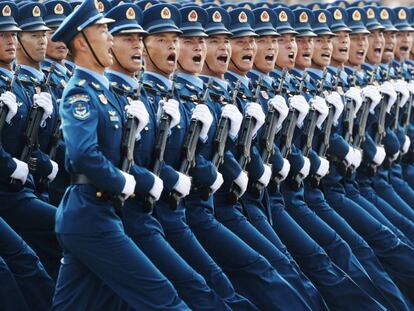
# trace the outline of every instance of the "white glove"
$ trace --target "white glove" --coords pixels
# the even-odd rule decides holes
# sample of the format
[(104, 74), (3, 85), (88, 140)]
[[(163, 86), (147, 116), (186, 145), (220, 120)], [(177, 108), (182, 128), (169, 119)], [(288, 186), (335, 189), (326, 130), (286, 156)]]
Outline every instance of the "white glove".
[(328, 115), (329, 111), (329, 109), (326, 103), (325, 99), (319, 96), (315, 96), (311, 101), (310, 103), (313, 108), (318, 112), (318, 117), (316, 122), (316, 126), (320, 129), (323, 123)]
[(207, 105), (203, 104), (198, 104), (194, 109), (192, 113), (192, 119), (196, 119), (202, 123), (202, 128), (199, 136), (201, 140), (205, 141), (208, 137), (208, 132), (210, 128), (213, 121), (213, 117)]
[(382, 164), (386, 156), (386, 154), (385, 150), (383, 146), (376, 146), (376, 152), (374, 156), (373, 161), (375, 164), (380, 165)]
[(242, 171), (239, 175), (234, 181), (234, 182), (240, 189), (241, 196), (243, 194), (244, 194), (247, 188), (248, 184), (248, 177), (245, 171)]
[(136, 135), (138, 140), (139, 139), (141, 131), (146, 127), (149, 121), (149, 115), (147, 110), (143, 102), (138, 100), (134, 101), (132, 101), (127, 105), (125, 106), (125, 110), (127, 114), (132, 116), (136, 118), (138, 121), (138, 125)]
[(164, 112), (171, 117), (170, 129), (174, 128), (176, 126), (180, 123), (181, 115), (179, 109), (179, 104), (178, 100), (170, 99), (166, 102), (162, 100), (160, 101), (159, 102), (157, 114), (157, 120), (159, 121), (162, 114)]
[(1, 102), (8, 107), (8, 112), (5, 121), (6, 123), (10, 124), (12, 118), (16, 115), (18, 108), (16, 100), (16, 95), (9, 91), (4, 92), (6, 93), (1, 94), (0, 98), (0, 102)]
[(401, 151), (402, 154), (406, 154), (408, 151), (411, 144), (410, 138), (406, 135), (405, 136), (405, 140), (403, 145)]
[[(326, 102), (327, 102), (332, 105), (335, 109), (334, 115), (333, 118), (333, 124), (336, 125), (337, 125), (339, 118), (340, 117), (342, 113), (344, 108), (344, 104), (340, 95), (336, 92), (333, 92), (325, 98)], [(358, 93), (358, 96), (362, 103), (362, 99)], [(351, 95), (354, 95), (352, 92), (351, 93)]]
[(362, 101), (363, 101), (361, 94), (361, 90), (355, 87), (351, 87), (345, 94), (345, 97), (347, 97), (353, 100), (355, 104), (354, 115), (353, 117), (355, 118), (359, 110), (362, 105)]
[(152, 188), (149, 190), (149, 194), (156, 200), (154, 201), (158, 201), (162, 193), (163, 189), (163, 181), (159, 177), (154, 174), (153, 173), (154, 181)]
[(228, 118), (230, 122), (229, 136), (234, 140), (236, 139), (242, 123), (243, 117), (242, 113), (238, 110), (237, 106), (235, 105), (227, 104), (229, 105), (225, 105), (222, 111), (221, 117)]
[(19, 180), (23, 183), (21, 184), (25, 184), (26, 181), (29, 173), (29, 169), (27, 163), (26, 163), (15, 158), (13, 158), (13, 160), (16, 164), (17, 166), (13, 173), (11, 174), (11, 178)]
[(283, 163), (284, 161), (282, 168), (278, 173), (279, 177), (280, 177), (280, 181), (281, 181), (285, 180), (289, 173), (291, 167), (290, 163), (287, 159), (283, 158)]
[(284, 97), (280, 95), (276, 95), (276, 96), (269, 100), (268, 103), (269, 106), (273, 106), (275, 110), (279, 113), (279, 117), (277, 121), (276, 128), (279, 129), (286, 118), (289, 112), (289, 109), (286, 103), (286, 101)]
[(220, 188), (224, 181), (223, 177), (221, 173), (217, 172), (217, 176), (215, 181), (214, 182), (210, 187), (212, 194), (213, 194)]
[(179, 176), (179, 178), (177, 182), (174, 186), (173, 188), (181, 195), (181, 198), (186, 196), (190, 193), (191, 187), (191, 178), (188, 176), (179, 172), (177, 172)]
[(50, 182), (54, 180), (57, 174), (59, 169), (58, 165), (55, 161), (51, 160), (50, 159), (52, 166), (52, 171), (47, 177)]
[(400, 102), (398, 103), (400, 107), (403, 107), (409, 99), (410, 93), (407, 87), (407, 82), (403, 80), (399, 79), (401, 80), (398, 80), (393, 83), (394, 89), (396, 92), (402, 94)]
[(134, 192), (136, 183), (135, 178), (131, 175), (125, 172), (121, 171), (120, 171), (124, 177), (125, 179), (125, 184), (122, 191), (122, 194), (124, 194), (126, 199), (131, 196)]
[(310, 161), (308, 157), (304, 157), (304, 164), (300, 171), (301, 176), (302, 174), (303, 179), (304, 179), (309, 175), (310, 167)]
[(389, 100), (387, 104), (387, 112), (390, 113), (391, 111), (391, 109), (395, 102), (397, 98), (397, 94), (395, 91), (393, 86), (391, 82), (387, 81), (380, 86), (380, 92), (389, 96)]
[(364, 98), (368, 98), (371, 99), (371, 103), (370, 110), (371, 113), (374, 113), (375, 111), (376, 106), (380, 103), (381, 99), (381, 95), (379, 91), (376, 87), (372, 85), (368, 85), (362, 89), (362, 94)]
[(300, 127), (303, 125), (303, 122), (305, 118), (309, 111), (309, 105), (306, 100), (302, 95), (296, 95), (292, 97), (291, 97), (289, 101), (289, 105), (299, 112), (299, 114), (297, 120), (297, 126)]
[(398, 151), (390, 157), (390, 159), (391, 161), (395, 161), (398, 157), (400, 153), (400, 151)]
[(53, 113), (53, 107), (52, 98), (50, 94), (46, 92), (42, 92), (39, 94), (34, 94), (33, 96), (33, 100), (34, 104), (42, 108), (44, 112), (42, 116), (41, 125), (45, 127), (45, 123), (46, 119), (50, 117)]
[(323, 177), (329, 172), (329, 169), (330, 165), (328, 160), (324, 158), (320, 157), (319, 158), (321, 162), (319, 167), (316, 173), (318, 176)]
[(353, 148), (353, 155), (354, 153), (353, 159), (353, 163), (352, 163), (355, 168), (358, 168), (360, 166), (362, 159), (362, 155), (361, 150)]
[(251, 102), (247, 104), (246, 109), (246, 115), (250, 116), (256, 120), (254, 129), (253, 130), (253, 137), (255, 136), (257, 132), (264, 123), (265, 121), (265, 115), (261, 106), (257, 103), (255, 103)]
[(354, 148), (350, 147), (349, 148), (348, 152), (345, 157), (345, 161), (346, 161), (348, 166), (352, 165), (354, 162), (358, 162), (355, 159), (356, 156), (357, 158), (357, 155), (355, 155)]
[(262, 175), (258, 180), (265, 188), (267, 186), (270, 180), (272, 174), (272, 170), (271, 165), (264, 164), (264, 171)]
[(407, 87), (410, 93), (413, 94), (414, 94), (414, 80), (410, 80), (408, 84), (407, 83)]

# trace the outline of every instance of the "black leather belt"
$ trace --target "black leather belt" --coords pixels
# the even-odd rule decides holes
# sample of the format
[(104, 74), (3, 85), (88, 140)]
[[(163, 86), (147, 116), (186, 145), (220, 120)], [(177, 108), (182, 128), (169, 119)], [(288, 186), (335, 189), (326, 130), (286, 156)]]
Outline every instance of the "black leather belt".
[(83, 174), (71, 174), (70, 178), (72, 186), (73, 185), (93, 185), (93, 184), (87, 176)]

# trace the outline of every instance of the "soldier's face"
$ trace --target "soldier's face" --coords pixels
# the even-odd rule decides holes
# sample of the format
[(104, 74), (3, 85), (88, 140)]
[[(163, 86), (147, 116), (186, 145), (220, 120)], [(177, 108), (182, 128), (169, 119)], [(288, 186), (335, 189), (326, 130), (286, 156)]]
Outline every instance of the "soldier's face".
[(278, 38), (279, 52), (276, 61), (276, 66), (282, 68), (289, 68), (289, 69), (293, 68), (295, 64), (295, 60), (297, 53), (297, 46), (296, 41), (294, 36), (290, 34), (286, 34), (284, 35), (283, 35)]
[[(111, 52), (113, 45), (113, 36), (109, 33), (108, 28), (106, 24), (102, 25), (93, 25), (85, 29), (86, 34), (89, 41), (95, 53), (101, 64), (105, 67), (110, 67), (113, 63), (113, 58)], [(97, 66), (101, 67), (98, 63)]]
[(383, 33), (384, 37), (384, 51), (382, 55), (382, 62), (384, 63), (388, 63), (393, 60), (396, 44), (396, 32), (386, 31)]
[(314, 67), (322, 69), (326, 67), (330, 64), (333, 49), (332, 38), (330, 35), (322, 35), (324, 36), (319, 36), (314, 39), (315, 44), (314, 45), (314, 51), (312, 59), (312, 63)]
[(353, 34), (350, 35), (351, 41), (349, 54), (349, 58), (348, 62), (353, 66), (358, 66), (362, 65), (365, 61), (366, 56), (368, 49), (368, 36), (365, 34), (357, 34), (351, 35)]
[(47, 50), (46, 55), (50, 58), (54, 60), (59, 61), (63, 60), (67, 57), (68, 51), (67, 47), (66, 46), (63, 42), (55, 42), (50, 39), (53, 34), (56, 30), (56, 29), (51, 30), (46, 32), (47, 38)]
[(193, 74), (200, 74), (202, 70), (206, 56), (207, 52), (206, 40), (202, 37), (181, 37), (180, 40), (180, 45), (181, 49), (178, 62), (181, 70), (186, 73)]
[(349, 56), (350, 42), (350, 37), (348, 32), (342, 31), (343, 32), (338, 32), (336, 36), (332, 38), (333, 49), (332, 56), (332, 60), (333, 60), (340, 64), (345, 64), (348, 60)]
[(0, 32), (0, 61), (9, 64), (15, 59), (16, 55), (16, 51), (17, 37), (15, 32)]
[[(19, 43), (17, 48), (22, 51), (22, 55), (30, 61), (34, 60), (36, 62), (40, 62), (44, 60), (46, 55), (47, 47), (47, 42), (46, 31), (37, 31), (33, 32), (23, 32), (19, 34), (21, 44), (24, 46), (24, 51)], [(27, 52), (30, 55), (26, 55)]]
[(138, 72), (141, 68), (142, 64), (143, 40), (141, 34), (120, 34), (114, 36), (114, 44), (112, 50), (115, 57), (114, 64), (120, 67), (124, 70), (126, 69), (129, 73), (133, 73)]
[(207, 38), (206, 42), (207, 46), (207, 53), (205, 62), (204, 67), (207, 71), (211, 71), (210, 74), (215, 75), (221, 77), (227, 72), (230, 60), (231, 54), (231, 46), (229, 36), (225, 35), (218, 35)]
[(395, 54), (395, 58), (398, 60), (404, 60), (409, 59), (409, 54), (411, 49), (412, 43), (412, 38), (410, 32), (398, 32), (396, 36), (397, 40)]
[(297, 54), (295, 60), (295, 66), (302, 70), (311, 66), (311, 62), (314, 50), (314, 39), (311, 37), (298, 37), (296, 38), (297, 50)]
[(260, 71), (264, 73), (269, 73), (274, 69), (277, 56), (278, 52), (278, 46), (277, 37), (273, 36), (263, 36), (256, 39), (257, 47), (257, 51), (256, 56), (254, 60), (254, 66)]
[(176, 69), (178, 56), (179, 52), (179, 41), (178, 37), (176, 33), (161, 33), (147, 36), (144, 40), (145, 44), (143, 53), (145, 61), (146, 69), (149, 71), (157, 72), (161, 74), (170, 74)]
[(382, 30), (374, 30), (368, 35), (369, 49), (368, 47), (367, 57), (367, 61), (370, 63), (375, 65), (380, 63), (382, 58), (383, 50), (384, 52), (385, 41)]
[(254, 37), (243, 37), (231, 39), (231, 43), (232, 53), (231, 59), (234, 64), (230, 63), (230, 68), (236, 71), (240, 71), (239, 73), (243, 75), (252, 69), (257, 51), (257, 46)]

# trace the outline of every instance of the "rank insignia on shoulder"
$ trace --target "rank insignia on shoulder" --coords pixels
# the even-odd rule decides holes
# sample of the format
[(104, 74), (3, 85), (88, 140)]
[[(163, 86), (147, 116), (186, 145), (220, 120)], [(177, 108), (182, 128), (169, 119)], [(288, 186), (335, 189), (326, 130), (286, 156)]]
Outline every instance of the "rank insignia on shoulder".
[(104, 94), (100, 94), (99, 96), (98, 94), (98, 97), (101, 103), (105, 105), (108, 103), (107, 99)]
[(90, 112), (88, 108), (84, 103), (80, 102), (75, 105), (73, 105), (73, 115), (76, 119), (81, 120), (85, 120), (90, 116)]
[(123, 89), (127, 91), (128, 91), (132, 88), (130, 86), (123, 84), (122, 85)]
[(63, 79), (61, 79), (60, 82), (61, 86), (64, 88), (67, 86), (66, 81)]
[(165, 87), (163, 85), (156, 83), (156, 87), (159, 89), (163, 91), (164, 89), (165, 91)]
[(77, 84), (77, 86), (83, 86), (85, 84), (86, 80), (82, 79), (83, 80), (79, 80)]
[(88, 102), (89, 100), (89, 96), (85, 94), (75, 94), (77, 95), (73, 95), (68, 98), (68, 103), (71, 104), (76, 103), (74, 102), (81, 101)]
[(185, 86), (191, 90), (194, 90), (195, 88), (193, 85), (189, 84), (185, 84)]
[(91, 81), (91, 85), (97, 90), (100, 90), (100, 85), (96, 83), (92, 82)]
[(268, 95), (267, 91), (261, 91), (261, 95), (264, 99), (268, 100), (269, 99), (269, 95)]
[(112, 110), (108, 111), (110, 117), (110, 121), (117, 122), (119, 121), (119, 117), (117, 116), (116, 111)]

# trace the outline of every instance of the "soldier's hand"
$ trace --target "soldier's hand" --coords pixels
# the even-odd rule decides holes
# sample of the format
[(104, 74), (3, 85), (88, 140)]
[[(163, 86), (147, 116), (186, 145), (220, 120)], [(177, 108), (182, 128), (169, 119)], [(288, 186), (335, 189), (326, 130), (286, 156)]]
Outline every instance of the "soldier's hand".
[(221, 116), (230, 120), (230, 126), (229, 133), (230, 137), (234, 140), (236, 139), (240, 129), (243, 118), (243, 117), (242, 113), (238, 110), (237, 106), (233, 105), (225, 105), (223, 109), (222, 108), (222, 112)]
[(159, 103), (159, 106), (157, 114), (157, 118), (158, 122), (159, 120), (163, 111), (164, 112), (171, 117), (170, 129), (174, 128), (176, 126), (180, 123), (181, 117), (181, 115), (179, 109), (179, 104), (178, 100), (170, 99), (166, 102), (161, 100)]
[(401, 149), (401, 153), (404, 154), (406, 154), (408, 151), (410, 147), (411, 143), (410, 139), (406, 134), (405, 137), (404, 143)]
[(143, 102), (138, 100), (134, 101), (132, 101), (127, 105), (125, 106), (125, 110), (127, 114), (132, 116), (136, 118), (138, 121), (138, 125), (136, 134), (138, 139), (140, 136), (141, 131), (146, 127), (149, 121), (149, 115), (147, 110)]
[(33, 100), (34, 104), (42, 108), (44, 112), (42, 116), (41, 124), (44, 128), (45, 124), (46, 119), (50, 117), (53, 113), (53, 105), (52, 98), (50, 94), (46, 92), (42, 92), (39, 94), (34, 94), (33, 96)]
[(360, 166), (362, 159), (362, 155), (361, 150), (353, 148), (353, 155), (354, 153), (353, 159), (353, 163), (352, 163), (355, 168), (358, 168)]
[(304, 163), (300, 171), (299, 172), (302, 176), (304, 180), (309, 174), (310, 170), (310, 160), (309, 158), (304, 156), (303, 159), (304, 157)]
[(234, 180), (234, 182), (240, 189), (240, 193), (242, 196), (245, 192), (247, 188), (248, 184), (248, 177), (246, 172), (242, 170), (238, 177)]
[(124, 177), (125, 179), (125, 183), (122, 192), (122, 194), (124, 194), (126, 199), (134, 193), (136, 182), (133, 176), (127, 173), (126, 172), (120, 171)]
[(202, 123), (202, 128), (199, 135), (200, 139), (204, 141), (207, 140), (209, 130), (213, 121), (213, 117), (207, 105), (203, 104), (198, 104), (194, 109), (192, 113), (192, 119), (196, 119)]
[(381, 95), (377, 88), (378, 87), (376, 87), (372, 85), (368, 85), (362, 89), (362, 94), (364, 98), (369, 98), (371, 101), (370, 112), (373, 113), (375, 112), (375, 108), (379, 103), (381, 100)]
[(296, 95), (292, 97), (291, 97), (289, 101), (289, 105), (299, 112), (299, 114), (297, 120), (297, 126), (300, 127), (303, 125), (303, 122), (305, 118), (309, 111), (310, 106), (309, 105), (306, 100), (302, 95)]
[(284, 97), (280, 95), (276, 95), (276, 96), (269, 100), (268, 102), (269, 106), (273, 106), (275, 110), (279, 113), (279, 117), (277, 121), (276, 128), (280, 128), (282, 124), (286, 118), (289, 112), (289, 109), (286, 103), (286, 101)]
[(256, 120), (255, 126), (253, 130), (253, 138), (257, 133), (257, 132), (265, 122), (265, 115), (261, 106), (257, 103), (256, 103), (251, 102), (247, 104), (246, 109), (246, 114), (250, 116)]
[(191, 178), (188, 176), (179, 172), (177, 172), (179, 176), (179, 178), (173, 189), (179, 193), (181, 198), (185, 197), (190, 193), (191, 187)]
[(322, 178), (322, 177), (326, 176), (326, 175), (329, 171), (329, 169), (330, 165), (328, 160), (322, 157), (319, 157), (320, 161), (320, 164), (317, 171), (316, 172), (317, 175)]
[(391, 111), (391, 109), (395, 102), (397, 98), (397, 95), (391, 82), (387, 81), (380, 86), (380, 92), (389, 96), (389, 100), (387, 104), (387, 112), (390, 113)]
[(393, 81), (394, 91), (401, 94), (401, 98), (398, 104), (399, 104), (400, 107), (403, 107), (409, 99), (410, 93), (407, 87), (407, 82), (401, 79), (394, 82)]
[(153, 173), (154, 181), (152, 188), (149, 190), (149, 194), (156, 200), (154, 201), (158, 201), (162, 193), (163, 189), (163, 181), (159, 177), (154, 174)]
[[(326, 102), (330, 103), (334, 108), (335, 109), (333, 119), (333, 124), (336, 125), (337, 125), (339, 118), (343, 112), (344, 106), (341, 96), (336, 92), (332, 92), (331, 94), (326, 97)], [(362, 98), (361, 101), (362, 103)]]
[(258, 180), (261, 184), (265, 187), (269, 184), (272, 173), (272, 170), (271, 165), (265, 164), (264, 165), (264, 171), (262, 175)]
[(16, 115), (18, 108), (16, 100), (16, 95), (9, 91), (7, 91), (0, 95), (0, 103), (8, 107), (8, 112), (5, 119), (5, 122), (10, 123), (12, 118)]
[(381, 165), (383, 162), (386, 156), (386, 152), (383, 146), (376, 146), (376, 152), (374, 156), (373, 161), (376, 165)]
[(279, 175), (280, 181), (281, 181), (285, 180), (289, 173), (290, 169), (291, 166), (289, 161), (287, 159), (283, 158), (283, 162), (284, 162), (282, 167), (280, 171), (276, 173)]
[(348, 91), (343, 95), (348, 98), (349, 98), (355, 102), (355, 106), (354, 113), (353, 117), (355, 118), (359, 110), (362, 105), (362, 101), (363, 101), (361, 94), (361, 90), (355, 87), (352, 87), (348, 89)]
[(220, 188), (224, 181), (223, 177), (221, 173), (217, 171), (217, 176), (213, 184), (211, 186), (210, 184), (211, 193), (213, 194)]
[(29, 169), (27, 164), (26, 163), (15, 158), (13, 158), (13, 160), (16, 164), (16, 168), (10, 177), (14, 179), (20, 180), (23, 183), (21, 184), (25, 184), (26, 181), (29, 173)]
[(329, 112), (329, 108), (326, 104), (326, 100), (319, 96), (315, 96), (311, 101), (311, 105), (318, 113), (317, 121), (316, 122), (316, 126), (320, 129), (327, 116)]
[(50, 182), (54, 180), (57, 174), (59, 169), (58, 165), (55, 161), (51, 160), (50, 161), (52, 165), (52, 171), (47, 177)]

